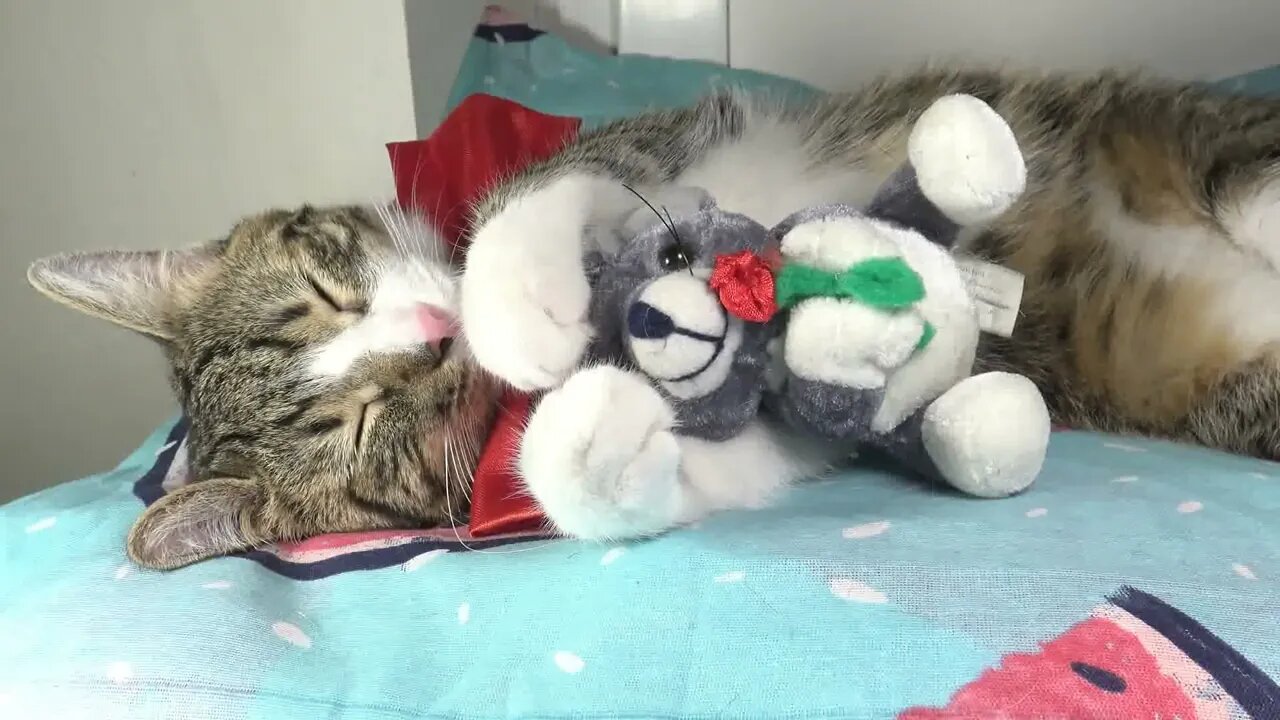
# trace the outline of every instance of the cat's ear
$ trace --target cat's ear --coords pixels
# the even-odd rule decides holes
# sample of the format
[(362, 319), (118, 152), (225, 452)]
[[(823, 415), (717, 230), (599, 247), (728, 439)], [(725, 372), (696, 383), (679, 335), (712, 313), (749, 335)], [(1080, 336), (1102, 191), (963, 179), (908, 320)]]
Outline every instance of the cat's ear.
[(135, 523), (128, 536), (127, 551), (136, 564), (155, 569), (173, 569), (209, 558), (246, 550), (265, 540), (255, 527), (262, 501), (261, 490), (252, 480), (220, 478), (195, 482), (170, 493), (151, 505)]
[(63, 254), (38, 260), (28, 269), (28, 281), (38, 290), (54, 300), (86, 313), (151, 336), (167, 340), (173, 340), (172, 312), (192, 286), (213, 267), (217, 255), (211, 248), (200, 247), (185, 250), (136, 252), (115, 251)]

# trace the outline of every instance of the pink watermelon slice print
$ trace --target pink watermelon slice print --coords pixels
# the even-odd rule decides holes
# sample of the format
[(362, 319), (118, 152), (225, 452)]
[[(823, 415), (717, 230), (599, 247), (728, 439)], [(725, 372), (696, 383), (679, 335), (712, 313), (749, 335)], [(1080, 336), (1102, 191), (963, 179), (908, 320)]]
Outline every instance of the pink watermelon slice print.
[(1006, 655), (999, 664), (956, 692), (944, 708), (910, 708), (899, 715), (899, 720), (971, 720), (979, 718), (1058, 720), (1224, 720), (1280, 718), (1280, 686), (1232, 648), (1194, 620), (1154, 596), (1127, 587), (1087, 619), (1040, 646), (1039, 651)]

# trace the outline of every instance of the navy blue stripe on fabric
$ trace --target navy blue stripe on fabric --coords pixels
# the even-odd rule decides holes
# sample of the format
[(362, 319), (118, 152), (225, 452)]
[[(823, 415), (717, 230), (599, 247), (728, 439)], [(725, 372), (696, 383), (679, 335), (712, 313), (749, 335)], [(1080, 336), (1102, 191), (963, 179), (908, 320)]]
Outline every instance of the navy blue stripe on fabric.
[(383, 569), (401, 564), (428, 551), (443, 549), (452, 552), (480, 551), (490, 548), (533, 541), (547, 541), (546, 537), (523, 537), (488, 540), (468, 540), (465, 545), (456, 541), (425, 539), (408, 542), (402, 545), (350, 553), (310, 563), (296, 563), (285, 560), (267, 551), (257, 550), (234, 556), (252, 560), (277, 573), (294, 580), (305, 581), (321, 579), (348, 572)]
[(545, 32), (533, 28), (526, 24), (494, 25), (478, 25), (473, 33), (475, 37), (488, 42), (518, 43), (531, 41), (545, 34)]
[(1109, 600), (1118, 607), (1128, 612), (1162, 635), (1213, 677), (1250, 717), (1258, 720), (1280, 718), (1280, 687), (1272, 679), (1233, 648), (1195, 620), (1152, 595), (1130, 587), (1125, 587)]
[(162, 484), (173, 461), (179, 446), (187, 433), (189, 425), (188, 421), (184, 416), (174, 426), (167, 435), (164, 450), (158, 454), (154, 463), (134, 484), (133, 493), (148, 507), (165, 495)]
[[(276, 573), (295, 580), (315, 580), (347, 572), (383, 569), (401, 564), (423, 553), (439, 549), (455, 552), (463, 552), (547, 539), (543, 537), (498, 538), (488, 540), (472, 539), (465, 542), (427, 538), (411, 541), (397, 546), (373, 549), (339, 555), (315, 562), (291, 562), (265, 550), (256, 550), (233, 556), (251, 560)], [(184, 417), (178, 421), (166, 436), (165, 449), (157, 455), (155, 462), (134, 484), (133, 493), (148, 507), (166, 494), (163, 482), (189, 429), (189, 421)]]

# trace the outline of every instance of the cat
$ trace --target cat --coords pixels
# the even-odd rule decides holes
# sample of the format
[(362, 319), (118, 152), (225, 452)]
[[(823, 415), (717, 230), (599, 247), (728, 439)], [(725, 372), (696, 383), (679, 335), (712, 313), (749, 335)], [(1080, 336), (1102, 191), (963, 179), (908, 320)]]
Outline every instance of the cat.
[(56, 300), (156, 339), (168, 357), (173, 388), (190, 422), (188, 454), (195, 481), (151, 505), (136, 522), (127, 541), (128, 554), (141, 566), (166, 569), (276, 541), (332, 532), (463, 523), (468, 507), (469, 477), (496, 405), (499, 383), (477, 369), (456, 329), (456, 265), (429, 224), (394, 207), (341, 206), (267, 211), (241, 221), (223, 240), (178, 251), (83, 253), (46, 258), (34, 264), (28, 274), (33, 285)]
[(493, 191), (478, 207), (461, 290), (461, 320), (478, 364), (519, 389), (550, 390), (528, 428), (518, 462), (525, 481), (556, 527), (583, 538), (623, 538), (654, 534), (725, 508), (760, 507), (797, 479), (819, 472), (846, 457), (846, 449), (804, 441), (763, 420), (724, 444), (676, 435), (672, 410), (641, 375), (622, 367), (577, 368), (594, 332), (589, 322), (584, 252), (611, 252), (612, 226), (636, 207), (635, 187), (652, 197), (677, 184), (705, 188), (724, 207), (770, 226), (798, 208), (836, 201), (862, 205), (903, 160), (911, 124), (936, 98), (965, 93), (992, 105), (1010, 124), (1027, 159), (1027, 192), (1006, 215), (959, 238), (961, 251), (1014, 269), (1026, 277), (1020, 313), (1012, 338), (984, 337), (975, 370), (1005, 370), (1029, 376), (1042, 391), (1057, 424), (1189, 441), (1239, 453), (1280, 460), (1280, 313), (1268, 312), (1271, 299), (1280, 296), (1280, 100), (1222, 96), (1202, 87), (1112, 72), (1083, 75), (927, 68), (884, 78), (858, 91), (789, 106), (734, 92), (715, 93), (694, 107), (653, 112), (584, 133), (555, 157), (528, 168)]
[[(966, 92), (990, 104), (1010, 122), (1028, 159), (1028, 192), (1003, 220), (960, 239), (965, 250), (1025, 273), (1026, 289), (1013, 338), (985, 337), (977, 370), (1012, 370), (1035, 379), (1061, 424), (1187, 440), (1261, 457), (1280, 458), (1280, 374), (1274, 349), (1280, 321), (1258, 311), (1280, 290), (1280, 101), (1223, 97), (1201, 88), (1109, 73), (1078, 77), (989, 71), (926, 70), (884, 78), (857, 92), (787, 107), (756, 97), (720, 92), (689, 108), (653, 112), (584, 132), (553, 159), (530, 167), (493, 190), (474, 210), (474, 240), (463, 271), (424, 222), (386, 209), (326, 208), (266, 212), (240, 223), (224, 241), (179, 252), (96, 253), (45, 258), (28, 272), (33, 285), (64, 303), (153, 337), (166, 349), (178, 398), (191, 419), (191, 462), (199, 480), (154, 504), (135, 524), (126, 547), (146, 567), (171, 568), (267, 542), (335, 531), (458, 523), (468, 510), (467, 481), (503, 381), (528, 391), (552, 388), (524, 436), (518, 464), (560, 531), (591, 538), (647, 536), (722, 509), (764, 506), (790, 483), (841, 462), (846, 450), (801, 438), (761, 421), (727, 444), (673, 436), (671, 410), (644, 380), (624, 368), (601, 365), (567, 378), (590, 338), (581, 237), (602, 241), (637, 202), (623, 181), (652, 197), (671, 183), (704, 187), (725, 207), (771, 225), (798, 208), (829, 202), (862, 203), (901, 161), (912, 120), (941, 95)], [(460, 317), (462, 333), (452, 338), (438, 326)]]

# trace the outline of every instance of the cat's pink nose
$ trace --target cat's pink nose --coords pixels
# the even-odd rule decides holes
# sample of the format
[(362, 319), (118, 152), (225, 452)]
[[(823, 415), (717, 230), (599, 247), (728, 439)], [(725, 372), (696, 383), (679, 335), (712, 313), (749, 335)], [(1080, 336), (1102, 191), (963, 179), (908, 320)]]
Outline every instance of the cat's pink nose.
[(416, 317), (423, 341), (435, 347), (439, 348), (444, 345), (457, 334), (457, 324), (455, 318), (448, 312), (436, 306), (425, 304), (418, 304), (415, 309)]

